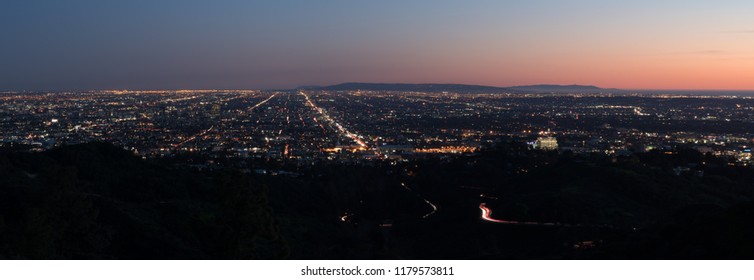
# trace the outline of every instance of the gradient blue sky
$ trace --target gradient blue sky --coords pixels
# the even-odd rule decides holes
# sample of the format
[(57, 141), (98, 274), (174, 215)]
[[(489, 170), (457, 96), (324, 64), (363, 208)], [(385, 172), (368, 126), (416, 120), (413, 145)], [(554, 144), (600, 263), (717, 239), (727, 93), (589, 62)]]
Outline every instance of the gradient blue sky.
[(377, 82), (433, 82), (479, 84), (503, 86), (539, 83), (592, 84), (605, 87), (679, 89), (754, 89), (754, 1), (444, 1), (440, 0), (368, 1), (303, 0), (251, 1), (68, 1), (2, 0), (0, 9), (0, 90), (130, 89), (243, 88), (287, 88), (302, 85), (321, 85), (352, 81)]

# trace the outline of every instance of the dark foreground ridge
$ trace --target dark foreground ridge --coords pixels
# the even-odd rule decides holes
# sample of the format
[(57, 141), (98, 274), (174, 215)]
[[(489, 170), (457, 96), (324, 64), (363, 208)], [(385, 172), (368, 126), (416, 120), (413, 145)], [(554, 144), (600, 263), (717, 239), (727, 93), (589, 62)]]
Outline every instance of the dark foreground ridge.
[[(109, 144), (97, 143), (68, 146), (40, 153), (0, 151), (0, 259), (346, 259), (657, 259), (749, 259), (754, 257), (753, 224), (754, 172), (749, 168), (729, 167), (725, 162), (682, 147), (671, 152), (651, 152), (613, 158), (597, 154), (590, 156), (532, 150), (516, 142), (504, 142), (475, 154), (449, 158), (430, 158), (409, 164), (364, 166), (348, 164), (323, 164), (304, 169), (296, 176), (245, 173), (232, 167), (200, 171), (162, 161), (146, 161)], [(704, 173), (674, 173), (674, 166), (697, 166), (704, 161)], [(516, 223), (498, 223), (489, 221), (521, 221)]]
[(43, 259), (171, 259), (284, 258), (287, 252), (267, 203), (264, 186), (251, 183), (250, 178), (236, 172), (194, 173), (187, 170), (174, 170), (151, 164), (135, 157), (129, 152), (105, 143), (92, 143), (66, 147), (42, 153), (13, 153), (0, 155), (0, 258)]

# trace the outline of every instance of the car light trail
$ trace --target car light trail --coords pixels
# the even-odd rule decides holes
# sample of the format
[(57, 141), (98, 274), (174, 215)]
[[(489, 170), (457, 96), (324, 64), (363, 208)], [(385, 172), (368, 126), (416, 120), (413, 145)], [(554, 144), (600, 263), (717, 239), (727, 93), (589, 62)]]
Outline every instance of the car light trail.
[(550, 222), (533, 222), (513, 221), (496, 219), (491, 217), (492, 210), (487, 207), (485, 203), (480, 203), (479, 207), (481, 211), (481, 218), (486, 221), (491, 222), (504, 224), (523, 225), (547, 226), (558, 226), (567, 227), (582, 226), (577, 224), (565, 224)]
[(484, 220), (491, 222), (506, 224), (519, 224), (519, 222), (515, 221), (511, 221), (495, 219), (491, 217), (492, 211), (487, 207), (485, 203), (481, 203), (479, 206), (482, 212), (481, 217)]

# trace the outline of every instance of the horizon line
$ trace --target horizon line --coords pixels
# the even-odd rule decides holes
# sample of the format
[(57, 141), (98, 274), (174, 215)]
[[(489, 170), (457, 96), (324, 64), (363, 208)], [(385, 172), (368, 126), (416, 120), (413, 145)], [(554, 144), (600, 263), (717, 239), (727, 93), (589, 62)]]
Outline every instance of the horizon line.
[(633, 88), (605, 87), (589, 84), (567, 83), (569, 84), (549, 83), (542, 83), (502, 86), (496, 85), (491, 85), (464, 83), (440, 82), (343, 82), (326, 85), (301, 85), (293, 87), (285, 88), (259, 87), (261, 88), (131, 88), (100, 88), (78, 89), (36, 89), (10, 90), (0, 89), (0, 93), (20, 93), (27, 92), (31, 93), (50, 92), (60, 92), (107, 91), (223, 91), (244, 90), (285, 91), (296, 90), (305, 87), (323, 87), (334, 86), (344, 84), (386, 84), (409, 85), (426, 85), (431, 84), (454, 85), (481, 86), (485, 87), (508, 88), (532, 86), (552, 85), (557, 86), (592, 86), (606, 90), (639, 91), (694, 91), (698, 92), (709, 91), (739, 92), (748, 91), (754, 91), (754, 88), (748, 89), (735, 89), (703, 88), (698, 89), (688, 88)]

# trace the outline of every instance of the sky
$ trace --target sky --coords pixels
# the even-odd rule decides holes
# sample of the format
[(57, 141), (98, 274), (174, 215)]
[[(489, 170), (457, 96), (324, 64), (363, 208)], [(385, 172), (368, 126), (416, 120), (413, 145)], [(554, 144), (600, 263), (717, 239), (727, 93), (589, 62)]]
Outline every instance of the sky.
[(391, 0), (349, 0), (201, 1), (195, 0), (167, 1), (2, 0), (0, 4), (0, 90), (173, 89), (277, 89), (308, 85), (326, 85), (344, 82), (455, 83), (505, 86), (546, 83), (596, 85), (601, 87), (635, 89), (711, 89), (752, 90), (754, 84), (754, 1), (619, 1)]

